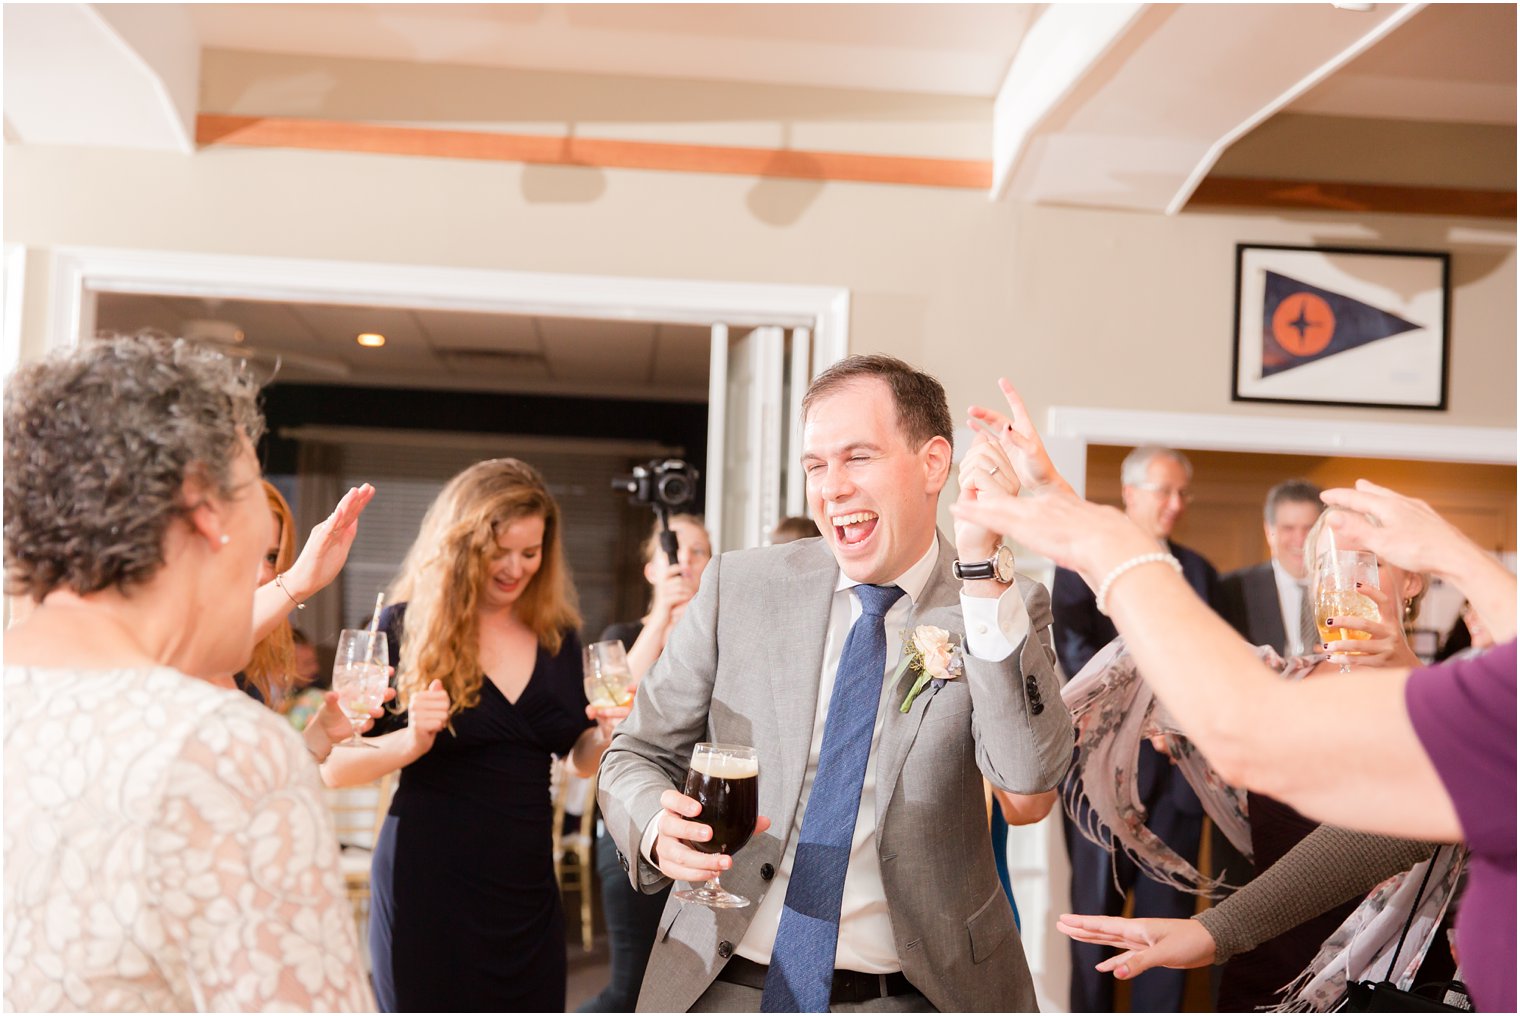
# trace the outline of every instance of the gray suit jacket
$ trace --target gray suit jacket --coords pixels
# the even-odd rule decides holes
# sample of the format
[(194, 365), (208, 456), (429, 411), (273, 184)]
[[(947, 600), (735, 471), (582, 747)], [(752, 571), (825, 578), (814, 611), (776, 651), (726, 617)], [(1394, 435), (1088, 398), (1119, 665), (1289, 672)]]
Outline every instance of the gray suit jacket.
[(1220, 580), (1221, 614), (1251, 645), (1270, 645), (1280, 655), (1285, 652), (1287, 637), (1272, 564), (1268, 561), (1230, 573)]
[[(920, 694), (908, 715), (898, 711), (909, 681), (883, 691), (890, 700), (877, 751), (876, 843), (898, 955), (907, 978), (943, 1011), (1035, 1011), (1037, 1003), (1010, 907), (996, 878), (981, 777), (1012, 792), (1035, 793), (1055, 787), (1067, 769), (1074, 740), (1071, 719), (1061, 700), (1051, 640), (1049, 599), (1044, 587), (1021, 575), (1017, 580), (1031, 617), (1031, 634), (1006, 660), (992, 664), (967, 657), (966, 676)], [(814, 538), (776, 547), (728, 553), (710, 563), (695, 597), (602, 761), (598, 800), (636, 889), (654, 891), (669, 882), (639, 855), (639, 842), (665, 788), (681, 787), (693, 745), (702, 740), (754, 745), (760, 761), (760, 811), (773, 826), (737, 853), (723, 884), (755, 901), (765, 894), (793, 827), (809, 754), (826, 631), (839, 568), (824, 541)], [(744, 935), (757, 907), (715, 910), (670, 899), (661, 921), (639, 1000), (639, 1011), (685, 1011), (706, 990)], [(908, 623), (938, 625), (965, 641), (952, 546), (940, 535), (939, 561)]]

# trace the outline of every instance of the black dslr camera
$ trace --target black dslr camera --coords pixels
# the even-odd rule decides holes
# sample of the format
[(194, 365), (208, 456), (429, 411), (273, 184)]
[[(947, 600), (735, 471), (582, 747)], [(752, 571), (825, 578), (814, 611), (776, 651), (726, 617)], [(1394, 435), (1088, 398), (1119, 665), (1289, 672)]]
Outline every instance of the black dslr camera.
[(699, 472), (687, 462), (677, 459), (657, 459), (634, 467), (630, 475), (612, 478), (613, 489), (628, 493), (632, 503), (652, 506), (657, 509), (679, 510), (693, 504)]
[(700, 474), (696, 468), (681, 459), (656, 459), (632, 468), (631, 475), (614, 477), (612, 481), (612, 489), (629, 493), (631, 503), (651, 506), (656, 513), (661, 527), (660, 542), (671, 564), (677, 563), (677, 537), (669, 528), (669, 514), (687, 508), (695, 502), (697, 480)]

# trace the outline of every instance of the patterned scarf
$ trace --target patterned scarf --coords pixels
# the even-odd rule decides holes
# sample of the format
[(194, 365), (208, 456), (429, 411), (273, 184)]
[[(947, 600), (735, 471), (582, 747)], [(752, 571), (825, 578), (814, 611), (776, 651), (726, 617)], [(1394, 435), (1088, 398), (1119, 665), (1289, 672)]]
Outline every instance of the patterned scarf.
[[(1286, 1000), (1269, 1012), (1329, 1012), (1346, 994), (1347, 982), (1389, 980), (1399, 989), (1408, 991), (1445, 913), (1454, 897), (1467, 852), (1459, 845), (1441, 847), (1432, 857), (1383, 882), (1372, 891), (1337, 930), (1329, 936), (1307, 968), (1281, 990)], [(1404, 925), (1417, 902), (1417, 908), (1402, 948), (1398, 949)]]
[[(1121, 636), (1100, 651), (1062, 690), (1076, 726), (1077, 755), (1064, 790), (1065, 809), (1084, 836), (1113, 853), (1122, 850), (1147, 877), (1177, 889), (1216, 898), (1235, 887), (1203, 875), (1146, 827), (1147, 813), (1137, 796), (1136, 779), (1141, 741), (1159, 733), (1167, 736), (1168, 750), (1212, 821), (1244, 856), (1252, 856), (1246, 792), (1225, 782), (1180, 730), (1143, 679)], [(1391, 979), (1401, 990), (1408, 988), (1455, 893), (1466, 851), (1452, 847), (1377, 886), (1329, 938), (1309, 966), (1283, 990), (1287, 998), (1275, 1011), (1327, 1011), (1344, 997), (1347, 981)], [(1256, 647), (1261, 660), (1288, 680), (1300, 680), (1326, 657), (1319, 655), (1297, 656), (1285, 664), (1269, 646)], [(1419, 906), (1392, 977), (1386, 977), (1403, 927), (1416, 900)]]
[[(1169, 751), (1212, 820), (1238, 850), (1250, 857), (1250, 835), (1245, 792), (1226, 783), (1181, 732), (1142, 677), (1121, 636), (1104, 648), (1064, 687), (1062, 696), (1076, 724), (1077, 755), (1064, 789), (1066, 810), (1086, 838), (1112, 852), (1123, 850), (1148, 878), (1184, 891), (1216, 897), (1235, 887), (1204, 876), (1147, 828), (1147, 814), (1135, 786), (1141, 742), (1158, 733), (1167, 734)], [(1271, 665), (1281, 663), (1268, 647), (1263, 658)]]

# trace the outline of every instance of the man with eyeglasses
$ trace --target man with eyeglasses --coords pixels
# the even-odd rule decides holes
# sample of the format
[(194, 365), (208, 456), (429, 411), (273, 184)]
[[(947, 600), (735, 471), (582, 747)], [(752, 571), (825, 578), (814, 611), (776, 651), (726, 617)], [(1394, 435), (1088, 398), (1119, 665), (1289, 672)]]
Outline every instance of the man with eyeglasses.
[[(1180, 451), (1145, 445), (1130, 452), (1121, 465), (1122, 497), (1126, 514), (1157, 541), (1157, 554), (1171, 554), (1198, 595), (1219, 610), (1218, 571), (1201, 555), (1169, 538), (1191, 501), (1192, 465)], [(1196, 898), (1139, 875), (1132, 861), (1120, 852), (1113, 854), (1084, 838), (1068, 817), (1066, 822), (1067, 844), (1072, 866), (1072, 913), (1121, 915), (1127, 894), (1133, 888), (1135, 917), (1187, 918), (1195, 911)], [(1146, 825), (1190, 864), (1198, 864), (1203, 808), (1183, 777), (1162, 753), (1142, 742), (1134, 790), (1150, 816)], [(1055, 647), (1068, 680), (1118, 634), (1111, 620), (1097, 609), (1095, 593), (1076, 572), (1057, 567), (1052, 585)], [(1071, 1011), (1110, 1012), (1114, 1010), (1114, 976), (1095, 971), (1093, 966), (1112, 953), (1104, 947), (1072, 941)], [(1186, 971), (1155, 968), (1132, 979), (1131, 1012), (1181, 1012)]]

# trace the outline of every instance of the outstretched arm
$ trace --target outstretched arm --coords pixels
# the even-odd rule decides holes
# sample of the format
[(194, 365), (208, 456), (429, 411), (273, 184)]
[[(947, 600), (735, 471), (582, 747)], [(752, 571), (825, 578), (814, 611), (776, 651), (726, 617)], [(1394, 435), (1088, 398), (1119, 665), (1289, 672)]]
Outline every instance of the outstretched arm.
[(328, 517), (313, 528), (296, 561), (286, 573), (259, 587), (255, 597), (254, 632), (255, 641), (263, 640), (294, 609), (333, 581), (342, 569), (357, 533), (358, 519), (376, 491), (368, 483), (348, 491)]
[(1364, 896), (1387, 878), (1404, 871), (1431, 855), (1437, 844), (1360, 832), (1322, 824), (1244, 887), (1194, 918), (1206, 926), (1216, 945), (1215, 963), (1223, 962), (1235, 954), (1247, 951), (1346, 901)]
[(1186, 969), (1225, 962), (1349, 899), (1364, 895), (1385, 879), (1407, 869), (1433, 852), (1434, 844), (1363, 833), (1322, 825), (1256, 878), (1227, 899), (1191, 919), (1140, 919), (1090, 915), (1061, 915), (1056, 928), (1077, 940), (1124, 950), (1096, 967), (1126, 980), (1155, 967)]
[[(1111, 581), (1106, 606), (1146, 678), (1178, 722), (1228, 782), (1267, 792), (1315, 818), (1376, 832), (1449, 841), (1461, 837), (1454, 806), (1414, 729), (1404, 702), (1405, 671), (1389, 670), (1293, 684), (1282, 683), (1170, 567), (1150, 562), (1125, 571)], [(1155, 552), (1155, 543), (1117, 510), (1094, 505), (1052, 485), (1029, 497), (985, 496), (973, 503), (956, 503), (951, 512), (995, 529), (1077, 571), (1096, 589), (1122, 565)], [(1325, 771), (1335, 771), (1337, 780), (1325, 780)]]

